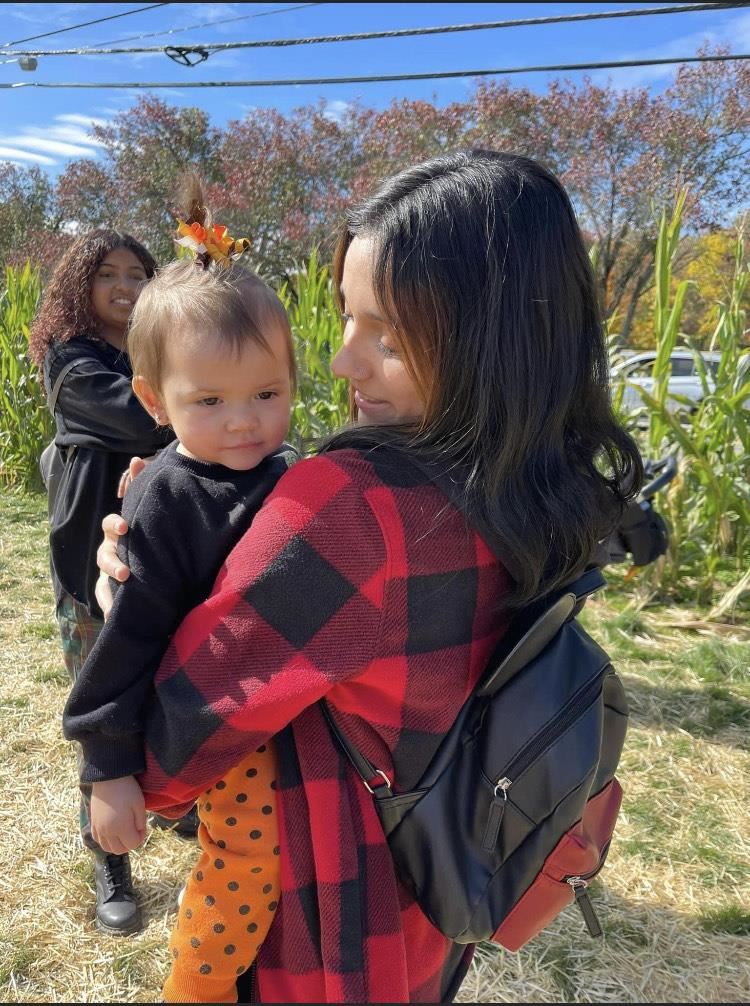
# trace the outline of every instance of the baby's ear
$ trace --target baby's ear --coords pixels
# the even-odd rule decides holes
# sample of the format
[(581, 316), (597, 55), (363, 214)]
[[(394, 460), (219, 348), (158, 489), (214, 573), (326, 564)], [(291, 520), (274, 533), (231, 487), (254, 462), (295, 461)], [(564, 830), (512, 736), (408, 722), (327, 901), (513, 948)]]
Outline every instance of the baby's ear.
[(148, 413), (150, 414), (159, 425), (168, 425), (169, 419), (166, 409), (160, 395), (143, 375), (135, 375), (132, 380), (132, 386), (134, 393)]

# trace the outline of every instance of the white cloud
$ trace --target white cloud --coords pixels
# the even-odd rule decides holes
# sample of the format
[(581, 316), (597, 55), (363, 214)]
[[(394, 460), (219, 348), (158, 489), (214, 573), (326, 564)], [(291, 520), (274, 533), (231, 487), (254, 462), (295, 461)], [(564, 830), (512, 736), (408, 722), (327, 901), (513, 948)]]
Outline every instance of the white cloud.
[(331, 100), (326, 103), (326, 107), (323, 115), (330, 120), (339, 123), (343, 120), (347, 112), (350, 107), (350, 103), (342, 100)]
[(44, 155), (17, 149), (13, 147), (0, 145), (0, 160), (10, 160), (15, 163), (28, 162), (50, 166), (55, 164), (55, 159)]
[(41, 151), (48, 154), (57, 154), (70, 157), (96, 157), (96, 151), (89, 147), (69, 143), (40, 136), (23, 134), (12, 136), (0, 135), (0, 142), (6, 147), (17, 147)]
[[(70, 3), (66, 4), (47, 5), (51, 9), (44, 13), (44, 23), (47, 28), (69, 27), (71, 15), (80, 15), (82, 11), (92, 6), (85, 3)], [(5, 16), (25, 23), (40, 24), (40, 13), (33, 4), (23, 3), (21, 4), (3, 4)]]
[[(750, 44), (750, 12), (745, 11), (730, 18), (720, 26), (682, 36), (650, 48), (620, 55), (620, 60), (634, 60), (656, 58), (675, 58), (696, 55), (697, 49), (706, 44), (713, 46), (721, 45), (729, 47), (730, 51), (741, 52)], [(591, 75), (593, 82), (604, 86), (608, 81), (617, 90), (647, 86), (657, 81), (668, 80), (674, 76), (676, 64), (657, 65), (597, 71)]]
[(232, 4), (216, 3), (218, 4), (200, 4), (199, 11), (201, 19), (205, 21), (216, 21), (237, 16), (236, 7)]
[(76, 113), (66, 113), (57, 116), (55, 121), (63, 122), (85, 127), (98, 126), (107, 126), (108, 120), (91, 116), (87, 116)]
[(174, 27), (180, 27), (184, 24), (204, 24), (208, 21), (212, 22), (211, 29), (221, 31), (231, 31), (234, 27), (233, 23), (227, 24), (225, 28), (222, 22), (233, 18), (242, 16), (244, 4), (216, 3), (207, 5), (195, 4), (181, 4), (181, 11), (180, 24)]
[(12, 160), (16, 163), (31, 162), (49, 166), (56, 165), (61, 159), (65, 160), (72, 157), (95, 158), (103, 145), (101, 141), (90, 135), (90, 130), (93, 125), (107, 125), (107, 120), (74, 113), (65, 113), (55, 117), (49, 126), (29, 126), (12, 135), (0, 134), (0, 158)]
[(90, 134), (88, 130), (75, 126), (60, 126), (46, 128), (30, 127), (26, 130), (26, 135), (40, 136), (69, 143), (78, 144), (93, 148), (103, 147), (104, 143)]

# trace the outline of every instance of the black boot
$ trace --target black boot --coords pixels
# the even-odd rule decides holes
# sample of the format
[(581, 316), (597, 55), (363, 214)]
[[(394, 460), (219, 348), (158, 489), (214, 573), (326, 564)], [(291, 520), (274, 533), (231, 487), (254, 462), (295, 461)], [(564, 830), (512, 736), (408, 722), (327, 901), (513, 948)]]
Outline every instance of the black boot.
[(178, 819), (171, 819), (152, 812), (149, 817), (152, 827), (156, 827), (166, 830), (172, 830), (177, 834), (184, 837), (196, 837), (199, 824), (196, 806), (194, 806), (182, 817)]
[(141, 918), (132, 883), (129, 856), (110, 854), (97, 850), (94, 854), (95, 860), (96, 903), (96, 924), (99, 929), (112, 935), (128, 935), (141, 930)]

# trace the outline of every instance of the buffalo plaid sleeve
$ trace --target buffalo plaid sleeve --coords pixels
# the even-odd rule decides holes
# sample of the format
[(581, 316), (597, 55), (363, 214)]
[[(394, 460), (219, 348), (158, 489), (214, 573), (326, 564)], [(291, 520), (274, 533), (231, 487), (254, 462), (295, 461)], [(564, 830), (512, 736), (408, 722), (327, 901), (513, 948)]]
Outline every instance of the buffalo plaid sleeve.
[(175, 808), (190, 802), (244, 757), (338, 684), (361, 673), (372, 659), (380, 632), (386, 570), (386, 551), (381, 529), (352, 473), (326, 455), (297, 463), (282, 478), (219, 573), (212, 595), (188, 614), (173, 637), (155, 680), (155, 698), (146, 727), (146, 771), (139, 779), (151, 809)]

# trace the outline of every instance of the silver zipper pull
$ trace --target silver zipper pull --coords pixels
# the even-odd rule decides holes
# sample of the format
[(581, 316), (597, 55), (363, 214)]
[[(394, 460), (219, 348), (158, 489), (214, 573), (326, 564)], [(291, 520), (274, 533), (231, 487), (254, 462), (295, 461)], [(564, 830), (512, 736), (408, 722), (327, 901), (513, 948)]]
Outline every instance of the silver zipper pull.
[(571, 886), (575, 897), (575, 900), (583, 916), (584, 921), (591, 936), (595, 938), (601, 937), (603, 933), (589, 896), (587, 882), (579, 876), (565, 878), (567, 883)]
[(495, 849), (507, 802), (507, 791), (513, 782), (508, 777), (502, 777), (495, 784), (492, 801), (482, 842), (483, 851), (491, 852)]

